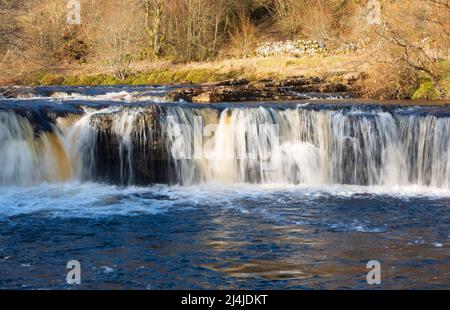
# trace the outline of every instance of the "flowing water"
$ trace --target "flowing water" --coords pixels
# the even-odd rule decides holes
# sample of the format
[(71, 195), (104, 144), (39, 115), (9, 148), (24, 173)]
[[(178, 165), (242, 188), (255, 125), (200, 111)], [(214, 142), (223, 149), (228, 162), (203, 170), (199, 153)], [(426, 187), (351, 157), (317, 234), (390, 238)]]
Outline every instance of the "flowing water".
[(66, 262), (79, 259), (82, 266), (82, 284), (76, 288), (196, 289), (229, 288), (280, 289), (287, 288), (368, 288), (366, 262), (378, 259), (382, 267), (382, 288), (450, 288), (449, 226), (450, 222), (450, 106), (359, 103), (348, 100), (311, 100), (287, 103), (193, 104), (167, 101), (168, 87), (101, 87), (53, 88), (35, 89), (18, 97), (0, 100), (0, 288), (66, 288)]

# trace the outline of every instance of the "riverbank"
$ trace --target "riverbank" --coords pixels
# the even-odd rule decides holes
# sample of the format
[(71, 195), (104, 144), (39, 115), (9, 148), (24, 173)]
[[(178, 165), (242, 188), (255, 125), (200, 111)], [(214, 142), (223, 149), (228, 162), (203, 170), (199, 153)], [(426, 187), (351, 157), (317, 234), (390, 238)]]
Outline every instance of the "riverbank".
[(357, 73), (360, 60), (356, 55), (338, 55), (326, 56), (317, 55), (300, 58), (285, 56), (261, 57), (251, 57), (239, 59), (232, 58), (206, 62), (196, 62), (184, 64), (178, 64), (168, 61), (141, 62), (134, 64), (130, 74), (126, 78), (122, 79), (115, 77), (109, 66), (97, 61), (91, 64), (79, 64), (69, 63), (55, 67), (49, 66), (44, 69), (40, 66), (19, 70), (16, 64), (10, 72), (6, 69), (0, 75), (0, 85), (46, 86), (53, 85), (64, 85), (68, 86), (85, 85), (93, 86), (102, 85), (116, 85), (171, 84), (175, 83), (186, 84), (195, 84), (217, 82), (233, 79), (245, 79), (252, 81), (271, 78), (280, 80), (293, 76), (314, 76), (325, 78), (338, 77), (350, 73)]
[[(370, 92), (373, 84), (382, 85), (383, 81), (374, 81), (367, 77), (368, 66), (366, 62), (367, 56), (359, 53), (350, 53), (335, 55), (314, 55), (302, 57), (279, 56), (263, 57), (253, 57), (238, 59), (226, 59), (214, 61), (183, 64), (176, 64), (169, 61), (141, 62), (134, 65), (132, 73), (123, 79), (117, 79), (107, 65), (99, 64), (68, 64), (44, 69), (37, 67), (27, 70), (19, 70), (21, 74), (12, 74), (5, 69), (0, 76), (0, 86), (6, 87), (13, 86), (91, 86), (114, 85), (204, 85), (173, 94), (174, 98), (197, 102), (283, 100), (305, 99), (304, 93), (310, 92), (319, 93), (341, 93), (339, 96), (369, 99), (398, 99), (391, 93), (381, 91), (375, 95)], [(425, 78), (412, 88), (405, 99), (414, 99), (437, 100), (436, 93), (431, 82)], [(443, 74), (442, 83), (449, 94), (450, 84), (450, 74)]]

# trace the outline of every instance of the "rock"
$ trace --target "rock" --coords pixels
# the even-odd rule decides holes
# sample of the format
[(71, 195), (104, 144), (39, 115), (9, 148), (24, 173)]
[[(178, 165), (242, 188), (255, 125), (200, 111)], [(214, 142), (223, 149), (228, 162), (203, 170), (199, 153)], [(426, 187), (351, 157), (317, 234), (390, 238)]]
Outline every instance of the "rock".
[(301, 100), (311, 98), (307, 93), (343, 93), (349, 91), (349, 86), (342, 83), (328, 83), (317, 77), (310, 77), (298, 76), (279, 81), (268, 79), (261, 80), (251, 83), (245, 80), (238, 83), (233, 83), (228, 81), (211, 85), (202, 85), (194, 87), (183, 88), (174, 90), (169, 93), (169, 97), (175, 101), (182, 101), (201, 103), (235, 102), (252, 101), (262, 101)]
[(164, 125), (161, 121), (161, 116), (167, 113), (163, 106), (146, 106), (135, 118), (129, 140), (124, 141), (113, 126), (114, 120), (118, 118), (122, 112), (112, 113), (99, 113), (92, 116), (89, 122), (95, 130), (95, 139), (93, 152), (94, 158), (82, 158), (88, 160), (87, 165), (90, 170), (84, 172), (86, 178), (119, 185), (130, 184), (146, 185), (156, 183), (165, 183), (172, 184), (175, 180), (173, 164), (167, 151), (166, 138), (161, 129)]
[(195, 96), (192, 98), (192, 102), (203, 103), (208, 102), (212, 102), (215, 100), (212, 100), (211, 95), (211, 93), (204, 92), (197, 96)]
[(286, 40), (288, 41), (268, 42), (259, 44), (256, 50), (256, 55), (262, 57), (266, 57), (280, 55), (288, 55), (298, 57), (300, 57), (317, 54), (322, 54), (327, 52), (324, 42), (313, 41), (307, 40)]
[(1, 97), (8, 98), (16, 98), (30, 90), (30, 88), (26, 88), (10, 87), (3, 87), (5, 88), (0, 88), (0, 99)]
[(247, 79), (231, 79), (233, 80), (229, 80), (213, 84), (216, 86), (235, 86), (246, 85), (250, 83), (251, 82)]
[(171, 100), (176, 101), (182, 101), (193, 102), (193, 98), (201, 94), (203, 91), (202, 89), (195, 87), (189, 87), (187, 88), (183, 88), (172, 90), (168, 95)]

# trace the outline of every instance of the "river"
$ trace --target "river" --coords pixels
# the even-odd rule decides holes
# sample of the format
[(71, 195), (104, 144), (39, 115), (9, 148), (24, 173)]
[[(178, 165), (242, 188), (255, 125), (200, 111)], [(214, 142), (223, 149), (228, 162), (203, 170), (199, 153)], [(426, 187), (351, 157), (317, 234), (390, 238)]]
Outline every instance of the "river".
[[(346, 99), (321, 99), (290, 102), (196, 104), (168, 101), (166, 96), (171, 87), (46, 87), (34, 89), (15, 98), (0, 98), (0, 289), (50, 289), (54, 288), (119, 289), (366, 289), (450, 288), (449, 227), (450, 223), (450, 107), (435, 105), (417, 106), (402, 103), (358, 102)], [(66, 283), (67, 264), (71, 259), (81, 262), (82, 283), (75, 287)], [(366, 280), (370, 259), (381, 263), (381, 285), (371, 287)]]

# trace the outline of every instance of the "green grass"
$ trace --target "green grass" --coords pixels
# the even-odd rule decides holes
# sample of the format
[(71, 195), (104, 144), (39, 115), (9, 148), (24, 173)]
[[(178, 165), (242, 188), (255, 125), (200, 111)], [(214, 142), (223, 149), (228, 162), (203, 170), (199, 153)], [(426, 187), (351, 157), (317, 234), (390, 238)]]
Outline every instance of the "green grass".
[(430, 100), (438, 99), (438, 93), (435, 88), (431, 80), (427, 79), (423, 79), (425, 80), (422, 80), (419, 87), (414, 93), (411, 98), (415, 100), (419, 99)]
[[(415, 90), (412, 96), (412, 99), (419, 99), (432, 100), (439, 99), (439, 94), (432, 82), (430, 78), (425, 76), (421, 78), (419, 86), (417, 90)], [(448, 98), (450, 90), (450, 65), (448, 61), (442, 61), (437, 64), (438, 75), (439, 77), (439, 83), (445, 90), (447, 92), (446, 97)]]
[[(115, 85), (119, 84), (136, 85), (158, 84), (181, 83), (192, 84), (216, 82), (239, 77), (243, 73), (240, 71), (220, 72), (213, 68), (185, 69), (181, 70), (163, 69), (154, 70), (150, 72), (135, 73), (122, 80), (118, 79), (112, 75), (105, 74), (85, 75), (69, 75), (65, 76), (52, 73), (48, 73), (38, 72), (31, 77), (31, 84), (36, 86), (39, 85), (45, 86), (56, 85), (77, 86), (82, 85), (92, 86), (101, 85)], [(23, 82), (28, 84), (28, 81)]]
[(33, 72), (29, 72), (24, 76), (19, 79), (18, 84), (25, 85), (66, 85), (70, 86), (85, 85), (89, 86), (126, 84), (132, 85), (167, 84), (176, 83), (193, 84), (217, 82), (232, 79), (237, 79), (244, 78), (253, 81), (265, 78), (283, 79), (290, 76), (301, 75), (314, 75), (319, 74), (318, 69), (323, 68), (333, 68), (338, 67), (346, 59), (346, 56), (312, 57), (304, 57), (300, 58), (279, 56), (264, 58), (232, 59), (226, 59), (215, 62), (208, 63), (188, 64), (182, 66), (176, 65), (167, 67), (164, 63), (161, 68), (154, 69), (147, 69), (142, 71), (134, 72), (125, 79), (121, 80), (109, 73), (95, 74), (80, 74), (70, 73), (65, 75), (54, 71), (47, 70), (41, 70)]

